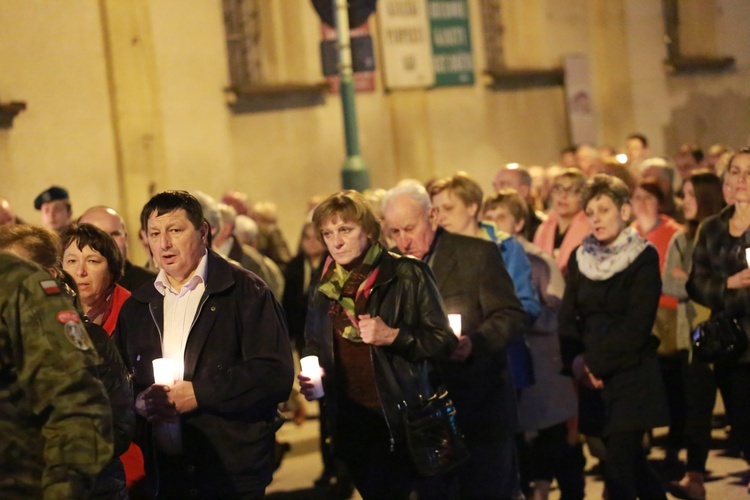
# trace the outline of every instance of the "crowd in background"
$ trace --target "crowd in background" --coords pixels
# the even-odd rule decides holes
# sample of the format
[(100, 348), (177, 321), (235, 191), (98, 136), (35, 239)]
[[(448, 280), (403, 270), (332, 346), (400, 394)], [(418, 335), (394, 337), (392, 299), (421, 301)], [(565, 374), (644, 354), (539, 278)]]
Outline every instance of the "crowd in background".
[[(279, 228), (277, 207), (270, 201), (251, 202), (245, 194), (231, 190), (218, 199), (201, 192), (193, 192), (208, 226), (203, 244), (225, 260), (259, 276), (282, 307), (292, 346), (299, 355), (332, 351), (325, 373), (339, 377), (320, 406), (322, 474), (315, 484), (345, 498), (354, 485), (365, 498), (399, 497), (416, 490), (421, 498), (440, 497), (446, 491), (457, 497), (547, 498), (555, 480), (563, 498), (584, 498), (584, 444), (601, 465), (609, 498), (665, 498), (664, 485), (686, 498), (704, 498), (716, 392), (720, 390), (736, 454), (750, 460), (750, 352), (711, 364), (694, 355), (690, 333), (713, 314), (729, 314), (750, 333), (750, 271), (745, 252), (750, 243), (750, 150), (715, 144), (705, 149), (687, 143), (670, 157), (652, 156), (646, 136), (634, 133), (625, 139), (625, 152), (587, 144), (564, 149), (558, 161), (547, 167), (507, 164), (491, 179), (472, 179), (470, 168), (426, 182), (405, 180), (387, 190), (313, 197), (294, 252)], [(148, 224), (153, 211), (143, 215), (141, 228), (128, 228), (112, 207), (89, 207), (79, 214), (65, 187), (52, 186), (33, 202), (41, 213), (42, 227), (19, 221), (7, 200), (0, 198), (0, 248), (41, 265), (66, 287), (103, 361), (99, 375), (110, 397), (115, 424), (115, 456), (100, 474), (95, 491), (103, 498), (147, 495), (145, 459), (132, 405), (135, 395), (128, 388), (132, 360), (123, 360), (107, 337), (114, 334), (122, 308), (136, 290), (158, 283), (159, 259), (133, 264), (128, 256), (128, 230), (137, 231), (149, 256), (154, 252)], [(416, 481), (392, 471), (410, 469), (407, 455), (394, 455), (387, 405), (374, 389), (382, 371), (362, 347), (362, 341), (390, 353), (416, 374), (423, 359), (432, 359), (452, 398), (471, 457), (442, 481)], [(677, 478), (659, 477), (647, 461), (650, 430), (668, 425), (665, 463), (684, 474)], [(421, 300), (412, 287), (429, 297), (428, 303), (407, 306), (438, 311), (438, 316), (405, 319), (394, 313), (393, 294), (405, 303)], [(456, 342), (445, 316), (458, 311), (463, 317), (463, 333)], [(387, 272), (395, 273), (396, 289), (375, 293)], [(429, 342), (416, 333), (404, 339), (406, 327), (439, 332)], [(387, 250), (425, 262), (410, 269)], [(289, 402), (299, 424), (305, 415), (293, 395)], [(275, 466), (289, 446), (276, 442)], [(365, 462), (360, 455), (363, 447), (377, 451)], [(316, 309), (316, 322), (308, 318), (308, 299)], [(356, 368), (371, 359), (373, 373)], [(308, 378), (301, 378), (303, 394), (309, 395)], [(687, 464), (681, 464), (677, 455), (687, 449)]]

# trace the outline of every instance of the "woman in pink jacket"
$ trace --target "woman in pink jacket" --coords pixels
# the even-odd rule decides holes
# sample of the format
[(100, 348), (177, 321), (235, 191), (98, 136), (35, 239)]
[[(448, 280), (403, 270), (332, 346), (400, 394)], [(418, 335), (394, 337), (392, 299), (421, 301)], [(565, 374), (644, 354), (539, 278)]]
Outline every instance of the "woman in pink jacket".
[(542, 223), (536, 232), (533, 243), (543, 251), (554, 257), (559, 268), (565, 274), (570, 255), (581, 243), (590, 230), (587, 219), (582, 209), (582, 197), (581, 192), (586, 180), (582, 171), (576, 168), (570, 168), (563, 171), (555, 178), (551, 189), (552, 209), (547, 220)]

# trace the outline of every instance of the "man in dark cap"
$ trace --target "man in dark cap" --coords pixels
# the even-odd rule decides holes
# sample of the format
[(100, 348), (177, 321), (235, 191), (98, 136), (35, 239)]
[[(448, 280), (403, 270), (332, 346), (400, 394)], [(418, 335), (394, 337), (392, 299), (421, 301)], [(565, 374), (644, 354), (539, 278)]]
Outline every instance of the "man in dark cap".
[(34, 208), (41, 211), (42, 221), (43, 226), (62, 234), (72, 221), (72, 208), (67, 190), (58, 186), (52, 186), (39, 194), (34, 201)]

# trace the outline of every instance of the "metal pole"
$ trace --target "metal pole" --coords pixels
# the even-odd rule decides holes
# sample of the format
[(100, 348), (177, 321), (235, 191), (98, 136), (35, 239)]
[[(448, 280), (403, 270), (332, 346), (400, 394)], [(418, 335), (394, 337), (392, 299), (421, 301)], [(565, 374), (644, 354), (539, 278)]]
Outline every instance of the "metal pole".
[(355, 88), (353, 74), (349, 20), (347, 6), (347, 0), (332, 0), (334, 8), (338, 41), (340, 73), (340, 96), (341, 94), (347, 157), (342, 168), (342, 185), (344, 189), (351, 189), (362, 191), (369, 188), (369, 170), (360, 152), (355, 101)]

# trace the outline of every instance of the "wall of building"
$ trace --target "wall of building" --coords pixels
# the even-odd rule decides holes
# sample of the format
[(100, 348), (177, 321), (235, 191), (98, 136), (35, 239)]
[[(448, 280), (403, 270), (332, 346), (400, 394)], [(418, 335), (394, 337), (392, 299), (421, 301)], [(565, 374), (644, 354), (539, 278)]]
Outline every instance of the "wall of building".
[[(324, 104), (299, 108), (236, 114), (228, 108), (225, 88), (229, 85), (221, 1), (189, 0), (82, 1), (4, 0), (0, 5), (0, 101), (23, 100), (29, 105), (10, 129), (0, 129), (0, 190), (31, 223), (40, 221), (30, 204), (37, 193), (53, 183), (69, 187), (77, 211), (94, 204), (111, 204), (124, 212), (133, 230), (139, 209), (153, 190), (197, 188), (217, 197), (230, 188), (246, 192), (255, 200), (274, 200), (280, 208), (282, 227), (294, 246), (309, 196), (338, 190), (345, 149), (340, 101), (336, 95), (325, 95)], [(556, 67), (564, 54), (585, 53), (590, 63), (599, 142), (621, 147), (625, 134), (638, 130), (650, 136), (655, 154), (673, 151), (680, 143), (694, 138), (705, 144), (721, 140), (737, 146), (750, 142), (748, 126), (750, 115), (750, 35), (742, 21), (750, 16), (750, 4), (741, 0), (715, 0), (712, 20), (715, 52), (736, 57), (736, 69), (726, 74), (667, 75), (663, 64), (666, 54), (660, 3), (635, 0), (575, 0), (502, 2), (508, 66)], [(470, 0), (476, 81), (474, 86), (386, 92), (378, 72), (375, 91), (357, 95), (361, 147), (375, 187), (389, 187), (402, 177), (427, 178), (466, 169), (488, 188), (494, 171), (503, 163), (549, 164), (568, 141), (564, 93), (561, 86), (494, 91), (486, 84), (479, 0)], [(274, 48), (267, 55), (268, 78), (275, 82), (322, 81), (318, 58), (319, 22), (308, 0), (267, 1), (264, 40)], [(377, 16), (369, 19), (378, 58)]]

